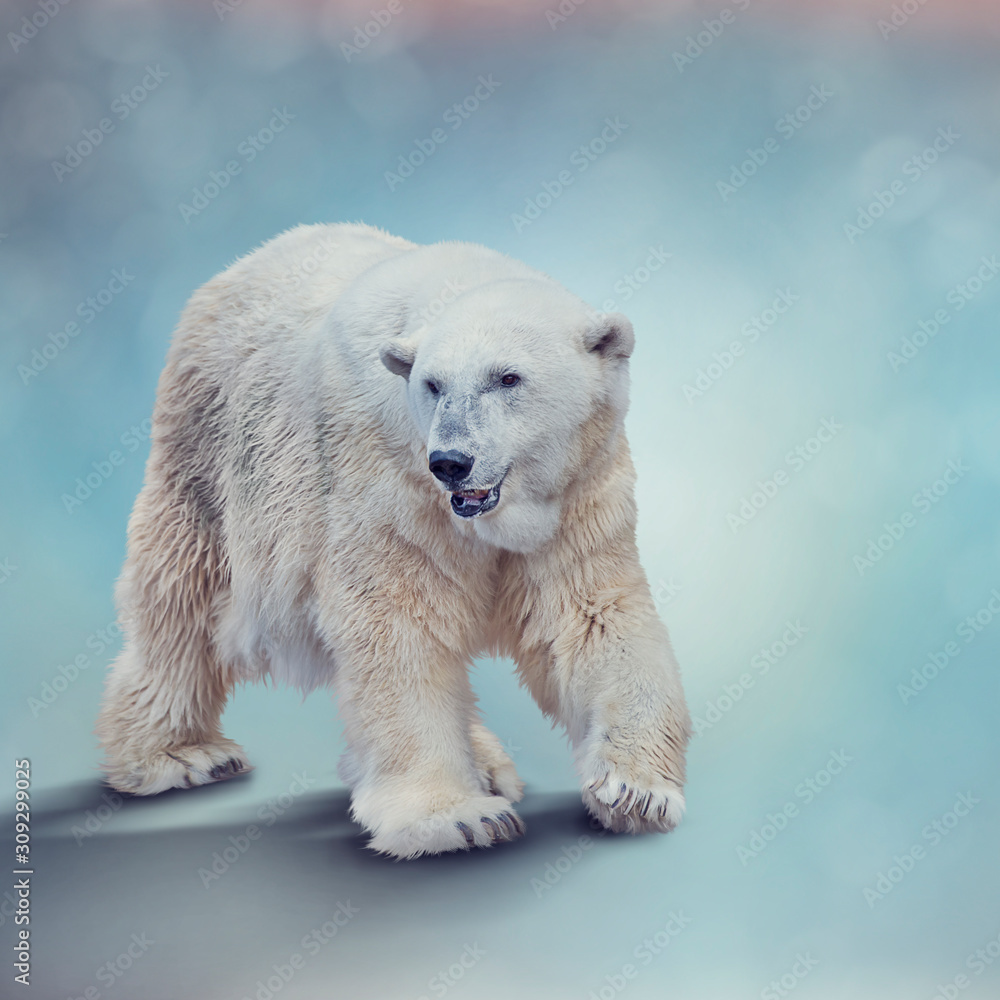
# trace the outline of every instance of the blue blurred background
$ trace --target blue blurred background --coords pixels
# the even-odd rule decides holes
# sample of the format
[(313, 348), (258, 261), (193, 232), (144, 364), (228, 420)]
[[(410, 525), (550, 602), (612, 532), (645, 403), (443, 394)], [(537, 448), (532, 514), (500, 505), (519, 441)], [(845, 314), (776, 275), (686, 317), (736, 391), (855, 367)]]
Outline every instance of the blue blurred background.
[[(33, 916), (39, 996), (222, 997), (432, 996), (647, 997), (997, 997), (1000, 986), (997, 729), (1000, 586), (1000, 178), (1000, 14), (988, 3), (782, 3), (522, 2), (187, 2), (6, 3), (0, 26), (0, 295), (0, 432), (6, 471), (0, 537), (0, 612), (4, 620), (3, 740), (6, 756), (32, 759), (41, 907)], [(628, 429), (639, 476), (639, 547), (660, 610), (671, 630), (699, 734), (691, 744), (687, 820), (670, 838), (598, 838), (580, 816), (568, 750), (501, 662), (481, 661), (474, 678), (486, 716), (527, 780), (528, 839), (500, 851), (400, 866), (365, 858), (334, 770), (343, 743), (331, 697), (257, 688), (237, 692), (224, 724), (259, 768), (249, 780), (111, 809), (90, 837), (78, 833), (102, 801), (93, 728), (105, 667), (117, 647), (111, 591), (123, 558), (127, 517), (142, 478), (156, 382), (177, 316), (193, 289), (262, 241), (299, 222), (363, 220), (420, 243), (457, 238), (487, 244), (548, 272), (597, 307), (627, 312), (638, 331)], [(196, 873), (283, 792), (289, 803), (274, 830), (215, 886)], [(275, 971), (348, 897), (361, 912), (286, 982)], [(109, 986), (94, 972), (148, 928), (157, 943)], [(315, 783), (307, 796), (288, 789), (304, 767)]]

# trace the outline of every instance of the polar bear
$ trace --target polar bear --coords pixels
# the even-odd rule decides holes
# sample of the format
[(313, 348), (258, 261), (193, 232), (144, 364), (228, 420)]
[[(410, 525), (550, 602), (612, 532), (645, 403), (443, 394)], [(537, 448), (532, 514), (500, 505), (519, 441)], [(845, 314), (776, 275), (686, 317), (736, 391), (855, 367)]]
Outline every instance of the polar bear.
[(339, 772), (351, 789), (351, 811), (377, 851), (400, 858), (495, 845), (525, 832), (514, 806), (523, 789), (513, 764), (478, 715), (467, 672), (474, 656), (509, 656), (539, 707), (568, 733), (587, 809), (610, 831), (669, 831), (683, 815), (684, 754), (691, 728), (675, 658), (639, 562), (635, 538), (634, 472), (623, 428), (634, 331), (625, 316), (598, 314), (551, 278), (486, 247), (452, 241), (423, 247), (357, 223), (293, 228), (240, 260), (194, 293), (182, 316), (159, 382), (147, 474), (129, 521), (127, 558), (116, 592), (125, 643), (109, 674), (98, 726), (110, 785), (142, 796), (225, 779), (251, 769), (243, 748), (222, 736), (219, 720), (231, 688), (241, 681), (270, 678), (308, 690), (327, 684), (336, 689), (348, 747)]

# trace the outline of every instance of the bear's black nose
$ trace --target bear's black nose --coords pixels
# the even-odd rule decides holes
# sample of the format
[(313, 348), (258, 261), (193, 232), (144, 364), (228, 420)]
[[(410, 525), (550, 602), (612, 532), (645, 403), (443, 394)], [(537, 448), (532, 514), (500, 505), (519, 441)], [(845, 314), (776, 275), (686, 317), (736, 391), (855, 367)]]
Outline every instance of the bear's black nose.
[(432, 452), (429, 458), (429, 468), (433, 475), (447, 486), (456, 487), (470, 472), (474, 463), (474, 459), (456, 450)]

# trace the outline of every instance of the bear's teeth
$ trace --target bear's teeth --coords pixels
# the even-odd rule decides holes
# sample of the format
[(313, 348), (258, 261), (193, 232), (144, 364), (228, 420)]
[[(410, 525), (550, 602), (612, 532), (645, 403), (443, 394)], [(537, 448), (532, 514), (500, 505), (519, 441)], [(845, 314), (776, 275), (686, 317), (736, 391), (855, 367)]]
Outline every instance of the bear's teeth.
[(465, 499), (485, 499), (489, 492), (488, 490), (466, 490), (464, 491), (456, 491), (456, 495)]

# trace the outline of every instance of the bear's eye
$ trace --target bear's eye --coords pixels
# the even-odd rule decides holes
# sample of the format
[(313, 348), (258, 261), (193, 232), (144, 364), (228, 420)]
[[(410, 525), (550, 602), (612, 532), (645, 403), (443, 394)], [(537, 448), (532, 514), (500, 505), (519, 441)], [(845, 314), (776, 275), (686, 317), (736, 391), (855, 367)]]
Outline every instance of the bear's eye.
[(503, 376), (500, 380), (501, 384), (508, 387), (515, 386), (520, 382), (520, 377), (516, 374), (510, 373)]
[(427, 389), (431, 395), (439, 395), (439, 390), (437, 384), (432, 381), (428, 381), (426, 384)]

